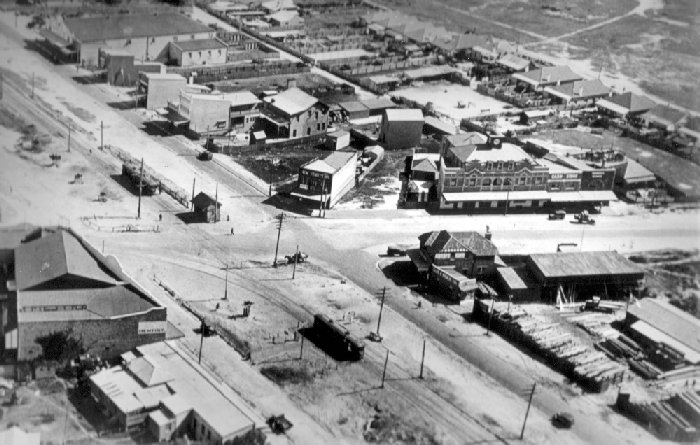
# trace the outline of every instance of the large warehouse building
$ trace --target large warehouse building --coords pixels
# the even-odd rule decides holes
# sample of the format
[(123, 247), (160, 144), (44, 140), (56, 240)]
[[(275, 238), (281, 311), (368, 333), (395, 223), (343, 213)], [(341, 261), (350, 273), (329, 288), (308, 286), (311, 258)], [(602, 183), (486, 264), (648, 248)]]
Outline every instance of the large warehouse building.
[(166, 310), (124, 273), (114, 258), (104, 256), (69, 228), (31, 229), (26, 226), (0, 232), (0, 310), (2, 314), (0, 333), (4, 340), (0, 345), (0, 363), (26, 362), (42, 357), (41, 339), (60, 332), (78, 341), (84, 351), (104, 357), (113, 357), (137, 346), (166, 339)]
[(169, 44), (193, 40), (210, 39), (215, 38), (215, 31), (207, 26), (180, 14), (162, 14), (158, 15), (118, 15), (106, 17), (90, 17), (68, 18), (53, 21), (50, 25), (51, 31), (72, 44), (77, 52), (81, 65), (97, 66), (99, 49), (119, 49), (131, 54), (138, 60), (154, 60), (165, 62), (169, 59)]

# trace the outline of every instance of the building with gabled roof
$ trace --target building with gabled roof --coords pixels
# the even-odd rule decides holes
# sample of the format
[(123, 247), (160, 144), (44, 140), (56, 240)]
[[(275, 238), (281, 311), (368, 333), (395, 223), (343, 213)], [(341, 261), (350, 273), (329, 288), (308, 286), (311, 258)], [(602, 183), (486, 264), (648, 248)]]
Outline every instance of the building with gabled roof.
[(301, 166), (299, 172), (297, 186), (292, 195), (311, 204), (315, 207), (331, 208), (350, 190), (355, 186), (358, 154), (355, 150), (345, 149), (334, 152), (322, 159), (315, 159)]
[(419, 274), (431, 284), (443, 291), (451, 298), (462, 299), (466, 297), (477, 289), (476, 283), (493, 275), (500, 261), (497, 249), (490, 239), (474, 231), (456, 232), (449, 232), (445, 230), (424, 233), (419, 236), (420, 245), (418, 249), (409, 249), (407, 253)]
[(508, 69), (512, 72), (528, 71), (531, 64), (530, 60), (519, 56), (515, 54), (506, 54), (497, 60), (497, 64)]
[(204, 192), (200, 192), (191, 200), (194, 214), (200, 219), (207, 222), (216, 222), (220, 221), (220, 214), (222, 203), (218, 201), (213, 197)]
[(182, 14), (171, 14), (145, 15), (141, 14), (121, 15), (93, 17), (64, 18), (55, 25), (54, 32), (72, 43), (77, 50), (79, 59), (83, 65), (97, 65), (99, 48), (123, 49), (139, 60), (155, 60), (165, 62), (168, 58), (168, 47), (171, 42), (204, 39), (214, 39), (215, 31), (207, 26)]
[(217, 38), (205, 38), (207, 39), (189, 40), (180, 40), (169, 43), (169, 60), (178, 66), (193, 66), (216, 65), (221, 65), (227, 63), (228, 53), (228, 45)]
[(237, 394), (214, 379), (209, 373), (175, 347), (164, 341), (139, 347), (122, 355), (122, 364), (94, 373), (88, 380), (92, 396), (123, 431), (145, 430), (155, 442), (174, 440), (186, 436), (202, 443), (223, 445), (263, 424), (264, 420), (247, 405)]
[(599, 110), (615, 116), (628, 117), (633, 117), (644, 113), (654, 107), (656, 103), (647, 97), (638, 95), (631, 92), (618, 94), (611, 97), (599, 100), (596, 105)]
[(547, 93), (558, 101), (564, 103), (593, 101), (600, 98), (609, 97), (611, 93), (611, 89), (603, 84), (599, 79), (592, 80), (583, 80), (545, 87), (543, 92)]
[(686, 364), (700, 365), (700, 319), (695, 317), (672, 305), (668, 301), (658, 298), (643, 298), (634, 303), (630, 303), (626, 315), (625, 325), (636, 340), (653, 350), (657, 350), (662, 347), (673, 349), (682, 356)]
[(296, 11), (298, 8), (293, 0), (269, 0), (261, 4), (262, 9), (263, 9), (269, 14), (274, 13), (280, 11)]
[(298, 138), (326, 133), (329, 118), (328, 107), (314, 97), (294, 86), (284, 91), (264, 98), (263, 117), (266, 121), (265, 134), (289, 138)]
[[(25, 362), (41, 357), (43, 351), (39, 341), (44, 337), (57, 332), (64, 332), (70, 337), (78, 340), (86, 352), (105, 357), (112, 357), (136, 346), (165, 339), (167, 326), (166, 309), (155, 300), (122, 271), (115, 259), (104, 256), (69, 228), (46, 228), (29, 234), (23, 238), (12, 237), (13, 246), (2, 242), (4, 252), (11, 248), (12, 255), (3, 254), (0, 260), (0, 277), (5, 285), (0, 288), (0, 311), (6, 314), (4, 322), (0, 324), (0, 334), (5, 340), (0, 346), (0, 362), (14, 361)], [(0, 232), (0, 238), (6, 238), (5, 232)]]
[(547, 66), (525, 72), (512, 74), (512, 78), (518, 82), (521, 82), (533, 89), (541, 89), (547, 86), (555, 86), (571, 82), (583, 80), (583, 77), (575, 73), (567, 66)]
[(688, 118), (688, 113), (678, 109), (665, 105), (657, 105), (638, 117), (646, 124), (651, 127), (659, 128), (667, 132), (674, 132)]

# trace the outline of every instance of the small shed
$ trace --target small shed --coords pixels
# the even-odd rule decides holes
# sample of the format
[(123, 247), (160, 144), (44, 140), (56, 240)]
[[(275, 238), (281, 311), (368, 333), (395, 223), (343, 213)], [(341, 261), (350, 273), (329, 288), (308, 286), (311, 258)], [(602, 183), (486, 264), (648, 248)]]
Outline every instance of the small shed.
[(220, 220), (220, 215), (221, 203), (204, 192), (199, 192), (192, 200), (194, 214), (207, 222), (216, 222)]
[(325, 147), (330, 150), (336, 151), (346, 147), (350, 145), (350, 133), (343, 130), (339, 130), (334, 132), (326, 134), (326, 138)]
[(260, 130), (261, 131), (255, 131), (251, 132), (250, 137), (250, 142), (251, 144), (258, 143), (265, 143), (266, 139), (266, 134), (264, 131)]
[(343, 102), (339, 103), (340, 108), (343, 110), (349, 120), (357, 119), (366, 118), (370, 116), (370, 112), (368, 108), (361, 103), (357, 101), (351, 101), (349, 102)]

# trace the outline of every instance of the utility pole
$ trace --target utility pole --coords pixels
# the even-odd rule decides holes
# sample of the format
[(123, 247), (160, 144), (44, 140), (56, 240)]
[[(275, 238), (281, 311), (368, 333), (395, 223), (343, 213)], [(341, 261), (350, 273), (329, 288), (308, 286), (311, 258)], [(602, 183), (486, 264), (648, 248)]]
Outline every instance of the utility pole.
[(490, 330), (492, 317), (495, 303), (495, 298), (493, 298), (491, 306), (489, 313), (489, 317), (488, 319), (486, 335), (490, 335)]
[(138, 202), (137, 219), (140, 219), (141, 215), (141, 199), (142, 195), (143, 179), (143, 170), (144, 166), (143, 159), (142, 157), (141, 162), (139, 180), (138, 192), (139, 192), (138, 198)]
[(383, 389), (384, 387), (385, 380), (386, 374), (387, 364), (388, 366), (389, 351), (387, 350), (384, 366), (382, 375), (382, 379), (380, 387), (381, 388)]
[(532, 389), (530, 395), (527, 408), (524, 419), (522, 427), (520, 436), (520, 440), (523, 440), (526, 424), (528, 417), (531, 405), (536, 387), (536, 383), (533, 383)]
[(295, 275), (296, 267), (298, 262), (299, 254), (299, 245), (297, 244), (296, 252), (295, 255), (295, 259), (293, 269), (292, 281), (293, 280), (295, 279)]
[(220, 213), (218, 199), (218, 183), (216, 184), (215, 193), (215, 210), (214, 221), (215, 223), (219, 221), (220, 217)]
[(302, 360), (303, 356), (304, 341), (304, 337), (302, 334), (301, 338), (300, 351), (299, 360)]
[(228, 272), (229, 268), (228, 264), (226, 264), (225, 275), (225, 291), (223, 300), (227, 300), (228, 298)]
[(426, 341), (424, 338), (423, 342), (422, 355), (420, 369), (419, 378), (422, 379), (423, 379), (424, 364), (426, 345)]
[(102, 120), (100, 124), (101, 138), (100, 149), (102, 150), (104, 149), (103, 136), (103, 131), (104, 125), (103, 127), (103, 122)]
[(200, 345), (198, 363), (202, 364), (201, 363), (202, 352), (203, 344), (204, 332), (206, 328), (206, 326), (203, 320), (201, 321), (200, 334)]
[[(195, 195), (195, 186), (196, 178), (193, 178), (192, 195), (192, 200), (194, 199)], [(193, 208), (194, 204), (192, 201), (192, 206)]]
[(273, 267), (277, 267), (277, 261), (279, 242), (284, 219), (284, 213), (282, 212), (277, 216), (278, 222), (278, 232), (276, 245), (274, 261), (273, 262)]
[(382, 291), (382, 297), (378, 319), (377, 328), (377, 335), (379, 338), (379, 332), (381, 320), (382, 313), (385, 299), (386, 291), (386, 287), (384, 287)]
[(509, 201), (509, 197), (510, 189), (507, 190), (507, 195), (505, 204), (504, 215), (507, 215), (508, 211)]

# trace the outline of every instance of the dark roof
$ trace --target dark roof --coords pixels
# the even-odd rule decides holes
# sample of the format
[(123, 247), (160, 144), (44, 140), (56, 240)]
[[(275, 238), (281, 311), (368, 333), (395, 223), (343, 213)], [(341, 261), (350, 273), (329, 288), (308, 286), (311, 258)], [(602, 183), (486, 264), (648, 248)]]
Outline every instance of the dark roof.
[(657, 105), (645, 113), (644, 116), (646, 119), (651, 120), (662, 123), (669, 124), (676, 124), (688, 115), (683, 111), (664, 105)]
[(642, 279), (644, 272), (640, 267), (615, 251), (591, 251), (587, 252), (565, 252), (541, 254), (533, 254), (529, 256), (531, 263), (544, 278), (558, 278), (586, 276), (637, 275)]
[(18, 246), (15, 250), (15, 276), (18, 290), (26, 290), (63, 276), (70, 275), (108, 284), (114, 284), (116, 280), (83, 246), (74, 235), (63, 229), (57, 232)]
[(226, 48), (227, 47), (224, 43), (217, 39), (199, 39), (195, 40), (187, 40), (173, 43), (176, 47), (180, 48), (183, 52)]
[(477, 149), (477, 145), (472, 144), (468, 145), (455, 146), (447, 149), (454, 154), (456, 158), (463, 162), (467, 162), (472, 153)]
[(64, 23), (75, 39), (82, 43), (100, 41), (110, 39), (163, 36), (168, 35), (182, 35), (212, 31), (209, 27), (180, 14), (145, 15), (136, 14), (134, 15), (117, 15), (101, 17), (73, 18), (65, 18)]
[(218, 207), (221, 207), (221, 203), (217, 201), (209, 195), (203, 192), (198, 193), (191, 201), (196, 208), (202, 208), (207, 207), (216, 203)]
[(700, 132), (700, 116), (690, 116), (684, 124), (683, 127), (696, 132)]
[(456, 250), (469, 251), (478, 256), (495, 256), (497, 253), (497, 249), (493, 243), (480, 234), (474, 231), (458, 232), (449, 232), (445, 230), (424, 233), (419, 236), (421, 246), (432, 255), (439, 253), (445, 250)]
[(634, 94), (631, 92), (626, 92), (607, 99), (608, 101), (621, 106), (627, 109), (631, 112), (637, 112), (646, 111), (654, 107), (656, 103), (647, 97)]
[(388, 108), (394, 108), (398, 106), (391, 99), (384, 97), (380, 97), (375, 99), (368, 99), (361, 102), (362, 105), (371, 110), (382, 110)]
[(367, 107), (360, 102), (358, 101), (351, 101), (347, 102), (340, 102), (338, 105), (344, 110), (348, 112), (358, 112), (369, 111)]
[(628, 314), (633, 316), (645, 322), (664, 333), (697, 352), (700, 352), (700, 320), (662, 300), (651, 298), (644, 298), (635, 303), (629, 305)]

